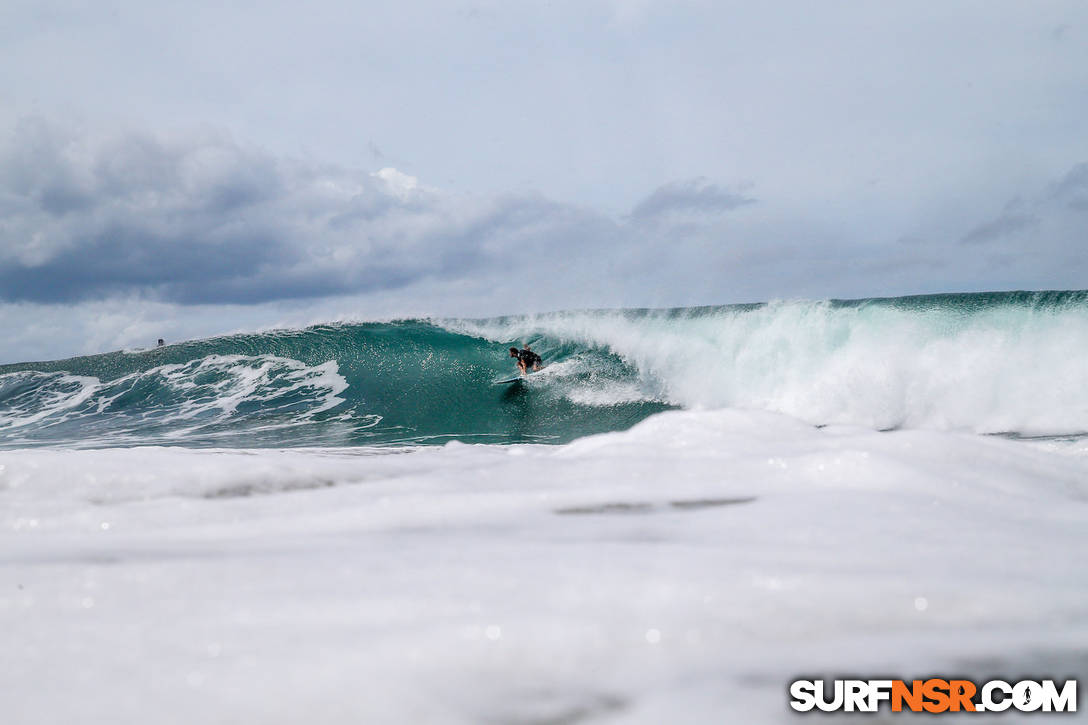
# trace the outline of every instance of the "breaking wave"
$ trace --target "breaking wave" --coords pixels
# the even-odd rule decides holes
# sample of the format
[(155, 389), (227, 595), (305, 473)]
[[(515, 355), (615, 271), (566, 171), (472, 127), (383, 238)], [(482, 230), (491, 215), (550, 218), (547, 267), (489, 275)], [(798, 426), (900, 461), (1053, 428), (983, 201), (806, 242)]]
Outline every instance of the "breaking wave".
[[(849, 301), (791, 302), (662, 310), (579, 311), (481, 320), (445, 319), (331, 325), (194, 341), (141, 352), (118, 352), (60, 361), (0, 367), (0, 445), (105, 445), (280, 446), (415, 445), (450, 441), (560, 443), (593, 433), (622, 429), (667, 408), (748, 408), (782, 412), (812, 424), (849, 424), (881, 429), (932, 428), (1025, 436), (1080, 435), (1088, 430), (1088, 291), (946, 295)], [(543, 355), (547, 366), (518, 386), (495, 386), (513, 370), (505, 348), (526, 342)]]

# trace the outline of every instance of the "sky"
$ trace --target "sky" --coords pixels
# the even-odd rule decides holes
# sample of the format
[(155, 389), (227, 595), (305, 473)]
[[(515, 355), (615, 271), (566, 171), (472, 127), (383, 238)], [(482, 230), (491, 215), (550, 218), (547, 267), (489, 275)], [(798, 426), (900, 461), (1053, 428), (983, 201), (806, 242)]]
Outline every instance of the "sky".
[(588, 307), (663, 306), (1014, 289), (1088, 288), (1088, 6), (1079, 0), (936, 2), (727, 2), (632, 0), (529, 2), (186, 2), (8, 0), (0, 6), (0, 327), (0, 362), (49, 359), (196, 337), (341, 319), (490, 315)]

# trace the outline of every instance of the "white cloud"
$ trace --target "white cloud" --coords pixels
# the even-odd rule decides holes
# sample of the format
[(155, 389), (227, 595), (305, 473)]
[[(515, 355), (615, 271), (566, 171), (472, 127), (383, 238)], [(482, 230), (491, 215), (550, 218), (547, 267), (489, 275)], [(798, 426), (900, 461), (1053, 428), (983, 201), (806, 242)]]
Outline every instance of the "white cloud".
[(387, 167), (371, 174), (372, 176), (382, 180), (386, 185), (389, 191), (396, 196), (402, 201), (405, 201), (413, 192), (419, 188), (418, 179), (391, 167)]

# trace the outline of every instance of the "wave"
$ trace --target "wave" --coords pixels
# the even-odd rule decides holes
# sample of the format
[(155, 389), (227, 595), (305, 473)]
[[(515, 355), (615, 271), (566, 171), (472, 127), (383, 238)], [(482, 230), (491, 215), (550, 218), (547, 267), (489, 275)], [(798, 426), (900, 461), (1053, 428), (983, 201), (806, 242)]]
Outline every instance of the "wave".
[[(914, 427), (1032, 436), (1079, 435), (1088, 430), (1088, 379), (1082, 357), (1088, 350), (1088, 292), (1023, 292), (951, 295), (845, 301), (791, 302), (662, 310), (579, 311), (479, 320), (445, 319), (331, 325), (194, 341), (162, 348), (0, 368), (0, 445), (127, 445), (165, 443), (199, 446), (412, 445), (460, 440), (472, 442), (565, 442), (592, 433), (623, 429), (665, 408), (747, 408), (782, 412), (814, 425), (843, 424), (883, 429)], [(545, 357), (547, 367), (516, 387), (491, 385), (513, 371), (506, 347), (527, 342)]]
[(104, 382), (97, 377), (60, 372), (22, 371), (0, 376), (0, 430), (19, 443), (24, 434), (30, 438), (92, 440), (100, 444), (154, 438), (181, 440), (196, 433), (207, 436), (219, 431), (229, 433), (237, 426), (269, 430), (279, 427), (303, 425), (325, 411), (338, 407), (345, 401), (337, 395), (349, 386), (337, 372), (335, 361), (311, 367), (294, 360), (271, 356), (212, 355), (182, 364), (164, 364)]

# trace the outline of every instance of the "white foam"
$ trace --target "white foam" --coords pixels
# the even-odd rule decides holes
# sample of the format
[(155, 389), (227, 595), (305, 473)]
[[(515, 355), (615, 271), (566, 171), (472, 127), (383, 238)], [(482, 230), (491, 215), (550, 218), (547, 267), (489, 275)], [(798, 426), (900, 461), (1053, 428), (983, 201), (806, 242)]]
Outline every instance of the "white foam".
[(542, 385), (545, 389), (556, 391), (572, 402), (583, 405), (605, 407), (629, 403), (656, 401), (652, 394), (636, 381), (615, 378), (606, 371), (597, 370), (595, 361), (586, 359), (585, 355), (577, 355), (568, 359), (547, 364), (543, 369), (526, 378), (526, 385)]
[(43, 373), (35, 371), (0, 374), (0, 384), (15, 386), (30, 380), (31, 392), (16, 396), (7, 396), (6, 412), (0, 414), (0, 430), (7, 432), (13, 429), (34, 425), (49, 419), (51, 424), (65, 420), (100, 390), (101, 384), (97, 378), (86, 376), (76, 376), (63, 373)]
[[(181, 438), (205, 426), (231, 420), (243, 403), (260, 403), (263, 413), (274, 413), (281, 408), (290, 408), (290, 419), (272, 424), (278, 427), (306, 424), (319, 414), (345, 402), (340, 396), (348, 387), (334, 359), (313, 367), (292, 359), (275, 356), (212, 355), (182, 364), (169, 364), (134, 373), (103, 383), (96, 378), (75, 376), (59, 373), (18, 372), (0, 376), (0, 382), (15, 383), (31, 375), (36, 381), (33, 394), (7, 401), (6, 413), (0, 417), (0, 430), (33, 427), (49, 427), (77, 418), (113, 414), (115, 402), (140, 387), (147, 387), (163, 400), (150, 400), (134, 419), (135, 433), (142, 434), (147, 423), (176, 427), (161, 432), (167, 438)], [(99, 440), (94, 432), (88, 431), (82, 444), (109, 442), (127, 431), (111, 428), (107, 438)], [(291, 396), (300, 392), (304, 398), (303, 406)], [(277, 400), (291, 401), (279, 407)], [(126, 419), (116, 418), (122, 428)]]
[(383, 453), (373, 450), (190, 450), (165, 448), (6, 451), (0, 459), (0, 625), (6, 632), (0, 667), (5, 686), (5, 717), (13, 722), (208, 722), (544, 722), (576, 719), (644, 723), (680, 716), (684, 723), (781, 722), (788, 681), (802, 673), (869, 675), (1072, 673), (1087, 644), (1088, 458), (998, 438), (920, 430), (885, 433), (843, 426), (821, 429), (765, 411), (675, 411), (649, 418), (629, 431), (587, 438), (562, 447), (447, 445)]
[(1083, 306), (1044, 311), (1000, 306), (964, 314), (948, 307), (914, 311), (890, 306), (837, 307), (825, 302), (777, 302), (755, 309), (696, 310), (685, 313), (576, 312), (479, 322), (445, 322), (452, 329), (498, 341), (541, 338), (609, 350), (639, 371), (637, 388), (646, 399), (661, 399), (690, 408), (744, 407), (782, 412), (816, 424), (838, 423), (863, 425), (879, 429), (914, 427), (1037, 434), (1082, 433), (1088, 431), (1088, 393), (1082, 361), (1088, 353), (1088, 311)]

